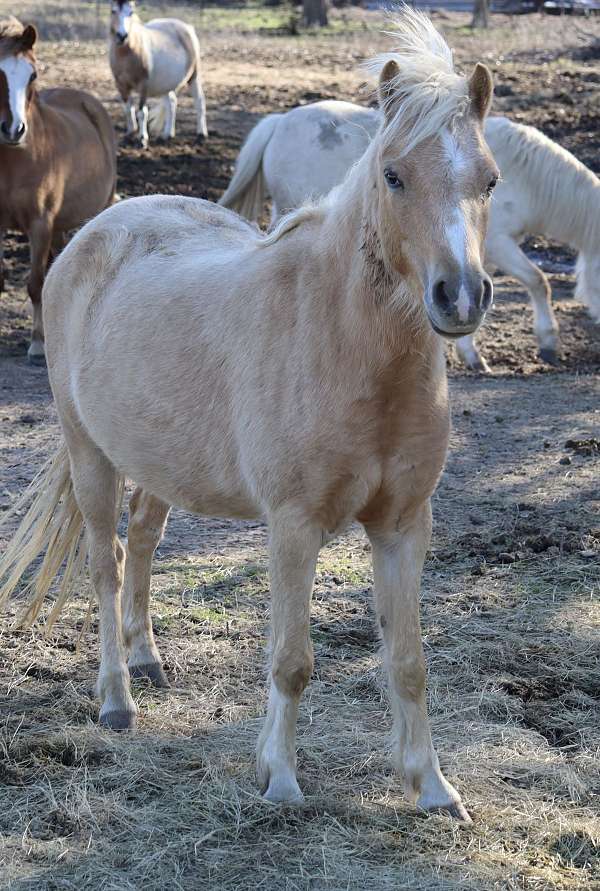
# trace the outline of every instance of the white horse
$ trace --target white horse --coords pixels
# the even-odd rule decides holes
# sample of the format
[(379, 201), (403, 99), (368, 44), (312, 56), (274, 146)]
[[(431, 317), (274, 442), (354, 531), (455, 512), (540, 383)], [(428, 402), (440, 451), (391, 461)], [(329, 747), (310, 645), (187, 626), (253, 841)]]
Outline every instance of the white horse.
[[(195, 102), (197, 121), (197, 139), (202, 140), (208, 136), (205, 109), (205, 99), (200, 80), (200, 48), (198, 38), (193, 27), (177, 19), (155, 19), (144, 25), (135, 12), (135, 0), (113, 0), (111, 10), (109, 56), (111, 69), (125, 108), (127, 136), (131, 137), (138, 131), (142, 147), (148, 146), (148, 115), (147, 98), (161, 97), (161, 109), (153, 123), (158, 128), (163, 126), (162, 139), (174, 138), (178, 91), (188, 83)], [(136, 121), (135, 105), (132, 95), (139, 92), (139, 104)]]
[[(532, 296), (534, 327), (543, 360), (555, 364), (559, 358), (558, 326), (551, 306), (549, 282), (543, 272), (528, 259), (518, 244), (526, 234), (545, 235), (579, 250), (576, 297), (583, 302), (596, 322), (600, 322), (600, 180), (568, 152), (534, 128), (514, 123), (501, 116), (487, 119), (484, 134), (503, 175), (494, 193), (486, 242), (486, 267), (499, 268), (522, 283)], [(262, 214), (266, 194), (272, 199), (272, 222), (282, 213), (323, 194), (342, 181), (353, 164), (360, 158), (380, 125), (380, 112), (345, 102), (325, 101), (266, 116), (251, 132), (241, 149), (233, 179), (219, 202), (254, 220)], [(488, 366), (470, 336), (457, 342), (457, 351), (470, 368), (488, 371)]]
[[(52, 619), (74, 586), (85, 527), (92, 579), (99, 605), (101, 724), (116, 729), (133, 727), (137, 710), (129, 688), (130, 673), (165, 682), (149, 611), (151, 560), (172, 503), (201, 514), (268, 519), (272, 607), (271, 678), (267, 719), (258, 744), (258, 775), (269, 801), (301, 801), (296, 775), (295, 739), (298, 702), (314, 667), (308, 617), (317, 557), (322, 543), (355, 518), (364, 525), (372, 545), (376, 607), (389, 673), (397, 758), (409, 796), (421, 807), (469, 819), (459, 795), (442, 774), (431, 739), (426, 709), (424, 657), (419, 624), (419, 579), (431, 532), (430, 499), (444, 464), (450, 428), (442, 335), (453, 338), (474, 331), (493, 298), (491, 284), (481, 265), (490, 194), (499, 173), (483, 139), (482, 124), (492, 96), (491, 74), (479, 64), (468, 81), (454, 72), (450, 50), (425, 16), (407, 9), (398, 23), (398, 51), (378, 58), (381, 128), (347, 181), (319, 204), (291, 213), (267, 236), (238, 216), (208, 201), (156, 195), (122, 202), (90, 221), (54, 263), (44, 289), (48, 370), (65, 443), (29, 493), (35, 497), (0, 564), (0, 602), (14, 589), (28, 564), (47, 548), (34, 585), (27, 617), (34, 617), (63, 561), (67, 567)], [(139, 485), (131, 501), (127, 554), (116, 535), (123, 476)]]

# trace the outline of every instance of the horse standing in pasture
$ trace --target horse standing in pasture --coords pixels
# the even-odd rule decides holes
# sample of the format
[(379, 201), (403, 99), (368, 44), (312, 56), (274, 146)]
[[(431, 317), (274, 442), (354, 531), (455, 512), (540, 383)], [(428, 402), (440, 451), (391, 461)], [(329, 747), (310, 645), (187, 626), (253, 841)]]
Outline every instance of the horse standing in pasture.
[[(112, 124), (102, 104), (88, 93), (73, 89), (48, 89), (38, 93), (36, 88), (37, 66), (34, 51), (37, 36), (35, 26), (24, 26), (13, 17), (0, 21), (0, 222), (0, 242), (7, 230), (13, 229), (23, 232), (29, 238), (31, 267), (27, 285), (33, 308), (32, 340), (28, 352), (29, 360), (35, 364), (44, 364), (44, 335), (41, 304), (43, 283), (50, 257), (61, 249), (67, 232), (81, 225), (113, 202), (116, 183), (116, 144)], [(0, 291), (3, 285), (2, 260), (0, 252)]]
[[(34, 499), (0, 564), (0, 602), (15, 589), (26, 566), (46, 549), (23, 620), (34, 619), (63, 560), (67, 566), (49, 622), (53, 621), (72, 589), (84, 549), (83, 528), (99, 610), (101, 658), (98, 686), (101, 724), (116, 729), (133, 727), (137, 709), (129, 688), (130, 675), (146, 675), (159, 684), (165, 680), (149, 613), (151, 561), (172, 504), (206, 515), (268, 520), (272, 631), (269, 707), (258, 745), (258, 777), (267, 800), (299, 801), (295, 747), (298, 704), (314, 667), (308, 617), (317, 558), (321, 545), (355, 518), (363, 524), (372, 546), (376, 608), (389, 676), (397, 761), (409, 796), (418, 806), (469, 819), (458, 793), (441, 772), (427, 721), (424, 659), (419, 620), (420, 576), (431, 533), (431, 497), (442, 470), (448, 445), (449, 417), (443, 337), (456, 338), (476, 330), (492, 300), (492, 286), (481, 264), (490, 195), (499, 173), (482, 135), (493, 87), (489, 70), (479, 63), (468, 80), (454, 72), (450, 49), (425, 16), (406, 9), (397, 24), (398, 49), (371, 63), (378, 73), (382, 126), (347, 180), (320, 203), (291, 213), (268, 236), (226, 209), (194, 198), (151, 196), (120, 202), (88, 224), (57, 259), (45, 285), (45, 302), (49, 373), (65, 443), (18, 507)], [(116, 535), (123, 477), (138, 484), (130, 503), (127, 552)]]
[[(113, 0), (111, 10), (109, 57), (111, 69), (125, 108), (127, 136), (131, 137), (138, 131), (142, 148), (148, 146), (148, 98), (161, 97), (162, 110), (157, 123), (163, 122), (162, 138), (167, 140), (175, 136), (175, 126), (178, 91), (188, 84), (194, 100), (197, 119), (197, 138), (200, 142), (208, 136), (205, 109), (205, 99), (200, 80), (200, 45), (194, 28), (180, 20), (171, 18), (155, 19), (144, 25), (135, 11), (135, 0)], [(136, 120), (135, 104), (132, 95), (135, 91), (140, 95)]]
[[(551, 305), (551, 290), (546, 276), (523, 252), (518, 244), (528, 234), (540, 234), (568, 244), (579, 251), (576, 296), (586, 306), (593, 319), (600, 323), (600, 182), (594, 174), (566, 150), (534, 128), (515, 123), (503, 117), (489, 117), (485, 126), (485, 136), (502, 174), (491, 205), (484, 260), (488, 269), (499, 268), (522, 283), (531, 295), (534, 317), (534, 328), (543, 360), (555, 365), (559, 360), (558, 326)], [(240, 151), (234, 175), (219, 203), (255, 221), (262, 213), (267, 194), (272, 199), (272, 222), (287, 211), (324, 194), (343, 180), (351, 166), (361, 157), (380, 125), (381, 115), (377, 109), (364, 108), (351, 103), (328, 100), (300, 107), (285, 113), (268, 115), (251, 131)], [(468, 367), (489, 372), (488, 365), (470, 336), (456, 342), (457, 351)]]

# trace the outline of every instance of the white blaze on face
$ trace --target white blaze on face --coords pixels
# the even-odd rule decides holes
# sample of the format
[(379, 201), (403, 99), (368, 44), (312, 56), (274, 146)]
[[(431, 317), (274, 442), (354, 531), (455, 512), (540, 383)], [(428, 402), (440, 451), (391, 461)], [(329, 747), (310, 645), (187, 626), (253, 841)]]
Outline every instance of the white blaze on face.
[[(459, 268), (462, 272), (468, 264), (468, 250), (469, 236), (464, 208), (459, 204), (452, 209), (445, 229), (448, 246)], [(450, 132), (446, 131), (441, 136), (449, 167), (449, 175), (453, 181), (459, 178), (462, 172), (469, 169), (469, 161), (457, 140)], [(461, 285), (457, 302), (457, 311), (460, 321), (465, 322), (469, 319), (470, 301), (468, 291)]]
[(26, 111), (27, 89), (31, 76), (34, 70), (33, 65), (24, 56), (10, 56), (0, 60), (0, 70), (5, 74), (8, 92), (8, 103), (12, 118), (10, 126), (10, 137), (14, 139), (24, 124), (26, 128)]
[(129, 3), (126, 3), (121, 6), (113, 7), (113, 10), (116, 14), (118, 18), (117, 34), (122, 37), (126, 37), (129, 33), (133, 11)]

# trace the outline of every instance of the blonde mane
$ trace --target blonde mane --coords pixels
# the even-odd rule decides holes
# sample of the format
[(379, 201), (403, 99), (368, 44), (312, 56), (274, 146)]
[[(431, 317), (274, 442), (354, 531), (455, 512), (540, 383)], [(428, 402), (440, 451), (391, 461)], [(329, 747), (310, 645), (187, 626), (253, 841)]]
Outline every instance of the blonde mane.
[(466, 79), (455, 71), (452, 52), (444, 39), (425, 14), (404, 6), (400, 17), (393, 20), (393, 30), (384, 32), (395, 44), (394, 49), (366, 62), (363, 67), (372, 75), (377, 77), (388, 62), (394, 61), (398, 67), (398, 74), (388, 83), (388, 95), (382, 105), (387, 119), (381, 134), (385, 145), (401, 143), (399, 157), (406, 155), (422, 141), (438, 133), (445, 127), (451, 127), (468, 112), (470, 104)]
[[(467, 81), (454, 70), (452, 51), (426, 15), (405, 5), (390, 24), (393, 28), (382, 33), (394, 41), (395, 48), (364, 63), (362, 67), (377, 79), (388, 61), (395, 61), (399, 69), (398, 73), (389, 84), (389, 96), (383, 107), (386, 117), (376, 139), (381, 138), (384, 146), (397, 146), (399, 157), (405, 155), (422, 141), (438, 133), (445, 127), (451, 127), (468, 112), (470, 105)], [(262, 246), (269, 246), (303, 222), (314, 218), (343, 194), (343, 183), (317, 202), (309, 202), (282, 217), (271, 232), (260, 241)], [(349, 172), (345, 182), (361, 163), (361, 158)]]

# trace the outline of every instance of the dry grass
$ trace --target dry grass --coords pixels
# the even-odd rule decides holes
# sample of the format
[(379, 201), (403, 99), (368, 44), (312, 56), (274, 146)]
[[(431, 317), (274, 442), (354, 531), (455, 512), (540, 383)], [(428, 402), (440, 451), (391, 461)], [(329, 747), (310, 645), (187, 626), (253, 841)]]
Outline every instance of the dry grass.
[[(450, 462), (434, 507), (435, 535), (424, 579), (423, 614), (432, 727), (443, 765), (476, 820), (469, 828), (417, 813), (405, 803), (387, 757), (389, 718), (370, 609), (370, 556), (357, 529), (322, 552), (312, 617), (317, 671), (301, 707), (298, 774), (308, 802), (303, 808), (276, 808), (260, 800), (254, 784), (253, 750), (264, 707), (264, 653), (267, 611), (264, 529), (256, 525), (212, 522), (175, 514), (156, 562), (153, 584), (157, 640), (174, 687), (166, 692), (135, 685), (141, 716), (138, 734), (123, 737), (97, 730), (93, 687), (99, 662), (95, 623), (74, 651), (84, 612), (83, 598), (45, 640), (39, 631), (15, 635), (3, 623), (0, 638), (0, 888), (36, 891), (293, 889), (338, 891), (371, 889), (574, 891), (600, 889), (600, 836), (598, 590), (600, 579), (598, 457), (575, 455), (570, 466), (559, 465), (567, 438), (598, 436), (598, 377), (569, 373), (483, 379), (454, 374), (455, 427)], [(372, 32), (348, 36), (339, 50), (332, 35), (297, 41), (248, 37), (236, 42), (235, 28), (207, 40), (205, 75), (214, 119), (232, 91), (244, 88), (254, 111), (270, 110), (275, 86), (291, 105), (303, 90), (318, 89), (350, 97), (361, 81), (353, 66), (362, 56), (379, 48)], [(25, 367), (20, 357), (0, 356), (0, 507), (5, 509), (56, 444), (56, 425), (43, 372)], [(524, 69), (540, 81), (530, 115), (543, 105), (553, 63), (520, 54), (579, 45), (579, 23), (518, 20), (501, 19), (489, 36), (472, 37), (460, 16), (445, 21), (463, 62), (493, 53), (501, 81)], [(114, 95), (101, 42), (46, 44), (47, 82), (55, 76), (97, 87), (105, 99)], [(73, 41), (94, 18), (94, 5), (22, 3), (44, 18), (43, 34), (56, 41), (65, 22)], [(523, 305), (499, 305), (498, 318), (515, 322), (508, 337), (514, 338)], [(512, 61), (501, 60), (498, 45), (509, 47)], [(573, 78), (577, 63), (561, 64)]]

